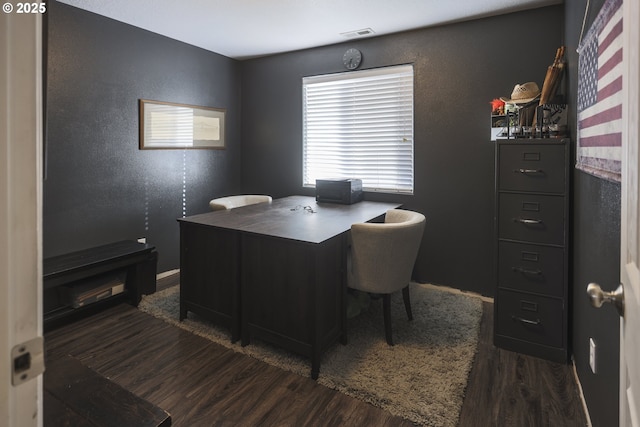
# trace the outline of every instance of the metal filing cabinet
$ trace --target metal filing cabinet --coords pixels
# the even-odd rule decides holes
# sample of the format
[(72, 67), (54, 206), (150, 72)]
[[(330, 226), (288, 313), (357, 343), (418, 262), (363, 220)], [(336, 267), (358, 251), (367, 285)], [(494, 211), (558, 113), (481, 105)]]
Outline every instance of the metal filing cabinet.
[(496, 141), (496, 208), (495, 212), (496, 238), (496, 266), (497, 288), (495, 297), (494, 344), (506, 349), (566, 364), (568, 357), (568, 297), (569, 163), (569, 139), (510, 139)]

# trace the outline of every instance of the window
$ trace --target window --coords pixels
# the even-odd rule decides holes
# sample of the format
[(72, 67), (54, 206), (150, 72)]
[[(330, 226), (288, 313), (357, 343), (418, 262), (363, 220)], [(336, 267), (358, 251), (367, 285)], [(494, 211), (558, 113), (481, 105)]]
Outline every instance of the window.
[(315, 186), (315, 179), (342, 178), (360, 178), (366, 191), (413, 193), (413, 66), (404, 65), (361, 71), (303, 78), (303, 186)]

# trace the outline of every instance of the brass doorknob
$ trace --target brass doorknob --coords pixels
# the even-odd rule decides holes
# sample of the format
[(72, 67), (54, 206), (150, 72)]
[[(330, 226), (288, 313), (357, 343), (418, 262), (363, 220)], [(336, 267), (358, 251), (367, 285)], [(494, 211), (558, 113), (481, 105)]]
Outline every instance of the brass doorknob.
[(599, 308), (605, 303), (612, 303), (615, 307), (622, 318), (624, 315), (624, 291), (622, 283), (619, 285), (615, 291), (609, 292), (603, 291), (598, 283), (590, 283), (587, 287), (587, 293), (590, 299), (592, 307)]

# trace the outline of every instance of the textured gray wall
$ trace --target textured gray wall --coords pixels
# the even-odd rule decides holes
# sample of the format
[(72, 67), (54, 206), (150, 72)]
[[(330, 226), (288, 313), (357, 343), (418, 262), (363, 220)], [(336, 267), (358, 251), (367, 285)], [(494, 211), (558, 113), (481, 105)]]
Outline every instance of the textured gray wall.
[[(48, 12), (47, 151), (47, 175), (44, 185), (44, 257), (120, 240), (146, 237), (148, 243), (156, 245), (159, 253), (159, 272), (179, 267), (179, 232), (177, 218), (207, 211), (210, 198), (240, 192), (240, 79), (237, 61), (72, 7), (51, 1)], [(138, 150), (138, 102), (140, 98), (223, 108), (227, 109), (227, 150)]]
[(242, 131), (243, 137), (242, 182), (244, 191), (269, 193), (277, 197), (302, 193), (302, 98), (301, 87), (302, 77), (344, 71), (341, 59), (346, 48), (355, 47), (363, 53), (362, 69), (408, 63), (414, 63), (415, 81), (415, 195), (405, 196), (366, 193), (365, 199), (401, 201), (406, 208), (423, 212), (427, 218), (426, 230), (415, 273), (417, 280), (493, 295), (494, 291), (494, 143), (490, 142), (490, 102), (493, 98), (510, 95), (515, 84), (534, 80), (541, 86), (548, 68), (562, 39), (563, 6), (554, 6), (536, 10), (380, 37), (251, 60), (242, 62)]
[[(574, 359), (594, 427), (618, 426), (619, 317), (613, 307), (604, 307), (598, 310), (591, 307), (586, 296), (586, 285), (591, 282), (597, 282), (606, 290), (616, 289), (620, 279), (620, 185), (575, 170), (573, 176), (573, 261), (572, 338)], [(568, 88), (572, 127), (571, 132), (575, 136), (578, 60), (576, 51), (587, 0), (566, 0), (565, 23), (568, 65)], [(593, 338), (597, 346), (597, 374), (592, 373), (589, 366), (589, 338)], [(592, 0), (587, 18), (586, 33), (605, 0)], [(573, 155), (575, 159), (575, 142)]]

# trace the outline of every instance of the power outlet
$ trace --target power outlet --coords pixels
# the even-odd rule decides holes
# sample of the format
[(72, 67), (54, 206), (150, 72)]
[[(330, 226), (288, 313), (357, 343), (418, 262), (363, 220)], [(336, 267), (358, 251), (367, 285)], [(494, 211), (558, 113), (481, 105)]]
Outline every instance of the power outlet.
[(589, 340), (589, 364), (591, 369), (594, 374), (597, 372), (596, 367), (596, 345), (593, 339), (591, 337)]

